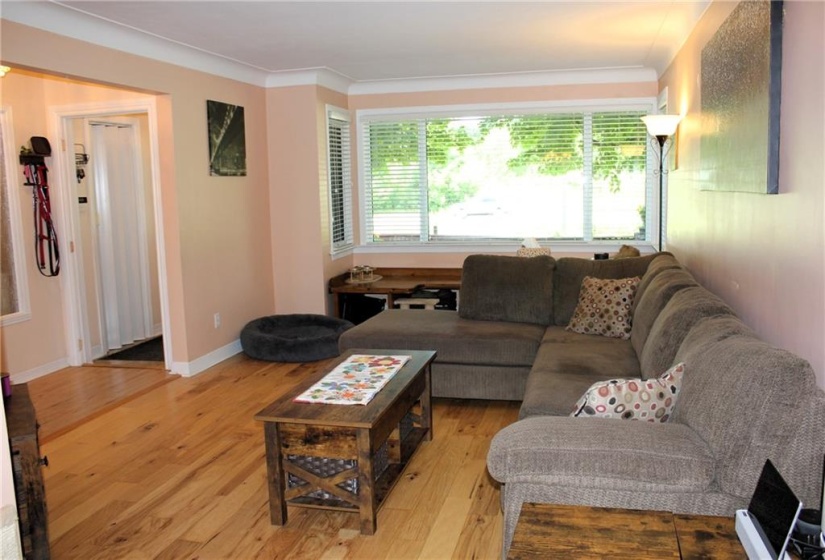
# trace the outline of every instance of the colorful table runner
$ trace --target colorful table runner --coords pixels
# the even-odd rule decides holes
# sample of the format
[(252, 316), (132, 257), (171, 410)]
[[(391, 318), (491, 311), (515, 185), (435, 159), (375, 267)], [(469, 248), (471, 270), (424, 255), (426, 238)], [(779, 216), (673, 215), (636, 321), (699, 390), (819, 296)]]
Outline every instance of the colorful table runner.
[(366, 405), (390, 380), (403, 366), (411, 356), (361, 355), (356, 353), (348, 358), (306, 391), (293, 400), (299, 402), (350, 405), (355, 404)]

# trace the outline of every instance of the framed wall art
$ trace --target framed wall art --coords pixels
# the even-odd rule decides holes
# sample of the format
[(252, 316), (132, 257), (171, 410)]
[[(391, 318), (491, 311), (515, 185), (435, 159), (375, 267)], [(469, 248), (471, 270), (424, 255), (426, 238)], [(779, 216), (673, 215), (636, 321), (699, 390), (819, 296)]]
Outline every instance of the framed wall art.
[(211, 176), (246, 176), (245, 124), (243, 107), (210, 100), (207, 100), (207, 117), (209, 141), (209, 171)]
[(705, 190), (735, 191), (768, 194), (779, 193), (779, 115), (780, 111), (783, 1), (758, 0), (739, 3), (701, 51), (701, 112), (702, 126), (700, 143), (701, 173), (700, 187)]

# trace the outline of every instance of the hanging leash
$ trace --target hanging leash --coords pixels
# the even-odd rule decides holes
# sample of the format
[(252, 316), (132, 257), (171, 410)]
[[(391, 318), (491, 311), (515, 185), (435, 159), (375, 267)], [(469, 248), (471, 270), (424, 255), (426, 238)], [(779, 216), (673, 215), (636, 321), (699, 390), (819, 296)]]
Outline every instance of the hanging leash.
[(24, 167), (25, 185), (32, 187), (35, 240), (35, 257), (39, 272), (45, 277), (56, 277), (60, 271), (60, 257), (57, 233), (52, 219), (48, 180), (48, 170), (45, 164), (44, 157), (51, 154), (50, 147), (47, 140), (41, 137), (32, 137), (32, 143), (33, 151), (21, 150), (20, 162)]

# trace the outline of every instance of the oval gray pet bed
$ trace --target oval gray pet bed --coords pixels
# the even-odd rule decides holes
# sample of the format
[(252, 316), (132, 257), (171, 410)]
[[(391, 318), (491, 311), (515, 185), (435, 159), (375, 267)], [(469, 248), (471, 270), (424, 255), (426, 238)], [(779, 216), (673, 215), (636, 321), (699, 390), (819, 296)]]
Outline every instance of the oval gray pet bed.
[(339, 355), (338, 340), (341, 333), (354, 326), (350, 321), (316, 314), (288, 314), (263, 317), (249, 322), (241, 331), (240, 339), (243, 352), (254, 359), (281, 362), (304, 362), (321, 360)]

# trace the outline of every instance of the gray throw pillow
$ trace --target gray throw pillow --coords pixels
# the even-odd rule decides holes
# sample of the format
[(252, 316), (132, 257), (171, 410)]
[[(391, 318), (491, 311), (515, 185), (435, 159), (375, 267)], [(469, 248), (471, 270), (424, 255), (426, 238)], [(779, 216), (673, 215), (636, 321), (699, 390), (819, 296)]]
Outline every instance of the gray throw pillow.
[(529, 258), (487, 255), (471, 255), (465, 259), (462, 271), (459, 312), (461, 318), (478, 320), (501, 321), (548, 325), (553, 323), (553, 273), (556, 260), (549, 256), (540, 256)]

